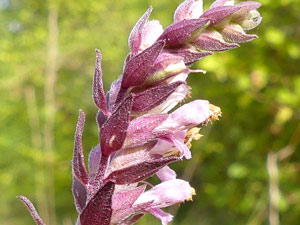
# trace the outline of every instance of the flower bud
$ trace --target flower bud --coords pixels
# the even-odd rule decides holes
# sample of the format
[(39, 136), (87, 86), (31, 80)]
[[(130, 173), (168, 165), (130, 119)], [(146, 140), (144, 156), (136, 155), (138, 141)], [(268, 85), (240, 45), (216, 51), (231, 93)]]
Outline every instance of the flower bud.
[(244, 42), (248, 42), (252, 40), (257, 38), (257, 35), (250, 34), (246, 34), (241, 26), (237, 24), (233, 24), (226, 26), (222, 31), (221, 33), (226, 41), (233, 42), (243, 43)]
[(222, 36), (218, 31), (212, 30), (207, 30), (200, 34), (193, 42), (194, 46), (201, 49), (205, 50), (214, 51), (222, 51), (230, 49), (239, 47), (239, 45), (235, 43), (231, 43), (225, 42)]
[(182, 72), (187, 69), (182, 57), (167, 53), (161, 53), (155, 61), (151, 73), (153, 75), (149, 75), (146, 81), (146, 84), (153, 83), (157, 81), (163, 80), (171, 76), (173, 76)]
[(249, 30), (253, 29), (261, 23), (262, 19), (262, 17), (261, 17), (259, 12), (256, 10), (251, 10), (247, 16), (245, 20), (244, 20), (240, 23), (243, 29), (245, 30)]

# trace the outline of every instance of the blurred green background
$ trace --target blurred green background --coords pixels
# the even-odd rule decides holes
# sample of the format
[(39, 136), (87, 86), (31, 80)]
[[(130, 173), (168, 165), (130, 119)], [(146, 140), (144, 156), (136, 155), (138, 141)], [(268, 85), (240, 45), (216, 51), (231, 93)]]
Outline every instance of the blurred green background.
[[(86, 111), (87, 119), (84, 135), (84, 145), (86, 153), (97, 144), (97, 127), (95, 121), (96, 110), (91, 99), (91, 87), (95, 58), (94, 48), (102, 50), (105, 89), (108, 90), (110, 84), (121, 72), (124, 59), (128, 52), (127, 38), (131, 29), (137, 20), (151, 4), (154, 8), (151, 19), (159, 19), (164, 27), (172, 23), (173, 13), (181, 0), (124, 0), (120, 1), (100, 0), (73, 1), (69, 0), (0, 0), (0, 194), (0, 225), (33, 224), (29, 214), (23, 205), (15, 197), (20, 194), (28, 196), (35, 204), (48, 225), (73, 225), (76, 218), (71, 191), (71, 178), (70, 161), (72, 156), (73, 136), (79, 107)], [(194, 67), (208, 70), (206, 75), (191, 74), (188, 80), (193, 89), (192, 99), (203, 98), (222, 108), (223, 114), (221, 120), (202, 129), (203, 138), (192, 146), (193, 159), (172, 166), (182, 178), (190, 181), (197, 191), (194, 201), (168, 210), (175, 215), (174, 225), (258, 225), (269, 224), (298, 225), (300, 220), (300, 154), (299, 150), (300, 130), (299, 124), (300, 106), (300, 2), (296, 0), (264, 0), (260, 9), (263, 19), (262, 24), (252, 32), (258, 34), (260, 38), (228, 52), (217, 53), (195, 64)], [(137, 224), (144, 225), (161, 224), (149, 214)], [(205, 5), (206, 10), (212, 1), (206, 0)]]

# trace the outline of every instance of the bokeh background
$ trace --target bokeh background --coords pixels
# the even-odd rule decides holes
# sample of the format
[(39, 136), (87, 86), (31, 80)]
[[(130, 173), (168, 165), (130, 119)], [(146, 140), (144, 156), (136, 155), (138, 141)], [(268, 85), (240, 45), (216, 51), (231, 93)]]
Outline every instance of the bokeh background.
[[(76, 218), (71, 191), (71, 177), (70, 162), (72, 154), (74, 131), (79, 107), (87, 113), (87, 119), (84, 135), (84, 145), (86, 153), (97, 144), (97, 127), (95, 121), (96, 110), (91, 99), (91, 88), (95, 57), (94, 48), (102, 50), (105, 90), (122, 71), (123, 61), (128, 52), (127, 39), (131, 29), (137, 20), (151, 4), (154, 8), (151, 19), (159, 19), (164, 27), (172, 23), (173, 13), (181, 0), (122, 0), (118, 1), (102, 0), (0, 0), (0, 188), (0, 225), (34, 224), (24, 205), (15, 198), (20, 194), (28, 196), (35, 204), (48, 225), (73, 225)], [(300, 130), (299, 124), (300, 108), (300, 2), (296, 0), (264, 0), (260, 9), (263, 19), (262, 24), (252, 32), (258, 34), (260, 38), (249, 43), (242, 44), (242, 48), (215, 54), (197, 63), (193, 67), (208, 70), (206, 75), (192, 74), (188, 80), (193, 89), (192, 97), (206, 99), (222, 108), (223, 114), (221, 120), (202, 129), (203, 138), (192, 146), (193, 159), (170, 166), (177, 171), (180, 177), (190, 181), (197, 191), (194, 201), (169, 209), (175, 216), (174, 225), (265, 225), (296, 225), (300, 223), (300, 154), (299, 150)], [(137, 224), (143, 225), (159, 225), (159, 221), (148, 215)], [(209, 6), (213, 0), (205, 0), (205, 9)]]

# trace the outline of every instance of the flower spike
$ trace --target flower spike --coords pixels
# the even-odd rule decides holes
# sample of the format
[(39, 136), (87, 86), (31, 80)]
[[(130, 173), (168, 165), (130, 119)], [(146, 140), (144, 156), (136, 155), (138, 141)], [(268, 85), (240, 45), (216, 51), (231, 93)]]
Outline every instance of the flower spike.
[[(173, 216), (162, 209), (166, 207), (192, 200), (195, 191), (188, 182), (178, 179), (176, 173), (167, 165), (192, 157), (191, 142), (201, 139), (201, 127), (219, 119), (221, 115), (221, 109), (206, 100), (195, 100), (170, 111), (190, 97), (191, 89), (186, 82), (190, 73), (206, 73), (201, 68), (191, 69), (192, 64), (218, 51), (224, 51), (239, 47), (239, 43), (247, 42), (256, 39), (258, 35), (245, 33), (260, 24), (262, 18), (257, 10), (262, 5), (254, 1), (241, 2), (237, 4), (232, 0), (216, 0), (208, 10), (203, 12), (203, 0), (186, 0), (176, 8), (174, 16), (174, 23), (164, 29), (158, 20), (148, 21), (153, 8), (151, 6), (134, 26), (129, 36), (128, 43), (130, 51), (125, 60), (122, 74), (111, 86), (109, 91), (105, 93), (103, 87), (100, 50), (96, 50), (96, 63), (93, 84), (93, 99), (97, 109), (96, 121), (98, 125), (99, 137), (99, 143), (90, 151), (88, 163), (88, 172), (85, 166), (82, 142), (82, 136), (85, 119), (84, 113), (80, 109), (75, 135), (74, 150), (72, 164), (72, 174), (73, 180), (72, 189), (75, 205), (78, 215), (76, 225), (131, 225), (137, 222), (145, 213), (149, 213), (160, 220), (162, 225), (166, 225), (173, 220)], [(19, 196), (29, 210), (35, 222), (39, 225), (45, 225), (37, 213), (33, 205), (27, 198)], [(155, 175), (162, 181), (155, 186), (145, 179)]]

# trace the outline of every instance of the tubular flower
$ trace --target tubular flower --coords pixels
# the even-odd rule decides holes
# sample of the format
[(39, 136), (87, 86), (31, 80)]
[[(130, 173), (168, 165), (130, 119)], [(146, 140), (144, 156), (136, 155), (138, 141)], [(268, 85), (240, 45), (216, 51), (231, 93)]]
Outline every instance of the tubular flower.
[[(261, 21), (261, 16), (257, 10), (260, 6), (259, 2), (249, 1), (234, 4), (234, 0), (216, 0), (209, 9), (203, 13), (203, 5), (201, 0), (186, 0), (175, 10), (174, 23), (164, 29), (157, 20), (148, 21), (153, 8), (150, 7), (138, 21), (131, 31), (128, 42), (130, 51), (125, 61), (122, 75), (111, 86), (110, 90), (106, 94), (103, 88), (101, 62), (102, 57), (100, 51), (96, 49), (96, 61), (93, 85), (93, 99), (98, 111), (96, 118), (99, 130), (99, 144), (90, 151), (87, 170), (83, 152), (82, 138), (85, 116), (84, 112), (80, 110), (75, 134), (74, 149), (72, 164), (73, 183), (72, 188), (76, 210), (78, 214), (77, 225), (131, 225), (138, 221), (145, 213), (149, 213), (160, 219), (163, 225), (167, 224), (173, 219), (172, 215), (165, 213), (162, 209), (169, 206), (191, 200), (196, 191), (187, 182), (177, 178), (176, 173), (168, 165), (175, 162), (191, 158), (191, 141), (201, 139), (200, 128), (208, 123), (217, 120), (221, 114), (220, 108), (211, 104), (206, 100), (196, 100), (183, 105), (175, 110), (171, 110), (190, 96), (190, 88), (185, 81), (191, 72), (205, 72), (201, 70), (190, 70), (191, 64), (210, 55), (215, 51), (222, 51), (239, 47), (239, 43), (250, 41), (258, 37), (245, 32), (256, 27)], [(24, 202), (37, 224), (44, 225), (42, 220), (31, 203), (26, 197), (18, 197)], [(156, 174), (162, 182), (154, 187), (144, 180)]]

